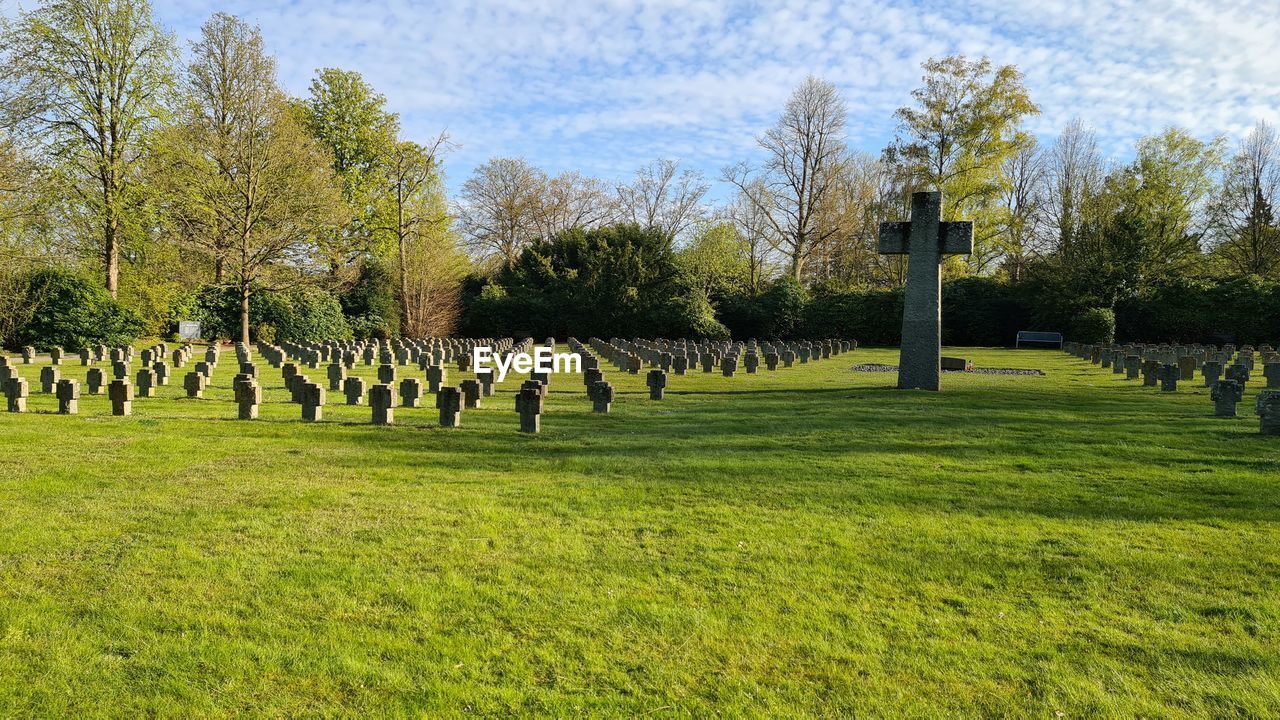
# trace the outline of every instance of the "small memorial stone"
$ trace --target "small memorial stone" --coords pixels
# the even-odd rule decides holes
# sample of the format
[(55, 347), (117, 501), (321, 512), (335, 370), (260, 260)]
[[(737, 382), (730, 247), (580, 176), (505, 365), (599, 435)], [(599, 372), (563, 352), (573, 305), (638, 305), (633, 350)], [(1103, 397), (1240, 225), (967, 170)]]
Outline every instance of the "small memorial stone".
[(1263, 369), (1263, 375), (1267, 382), (1266, 388), (1271, 389), (1280, 389), (1280, 362), (1269, 362), (1264, 364)]
[(100, 394), (106, 381), (105, 374), (102, 369), (94, 367), (88, 370), (86, 376), (86, 384), (89, 395), (96, 395)]
[(1190, 355), (1179, 356), (1177, 363), (1179, 370), (1179, 379), (1189, 381), (1194, 379), (1196, 368), (1196, 358)]
[(343, 382), (347, 379), (346, 368), (341, 362), (334, 362), (329, 365), (327, 369), (327, 377), (329, 384), (329, 389), (336, 392), (341, 390), (343, 386)]
[(193, 371), (186, 374), (184, 378), (184, 388), (188, 398), (193, 399), (203, 398), (203, 394), (208, 382), (208, 377), (197, 371)]
[(151, 398), (156, 396), (156, 378), (154, 370), (144, 368), (139, 370), (136, 376), (136, 381), (137, 395), (140, 397)]
[(593, 404), (593, 412), (598, 413), (608, 413), (615, 398), (615, 390), (611, 384), (604, 380), (600, 380), (593, 383), (588, 389), (588, 395)]
[(156, 375), (156, 381), (158, 386), (167, 386), (170, 380), (171, 374), (168, 363), (161, 361), (157, 361), (152, 368)]
[(432, 393), (438, 393), (445, 384), (447, 380), (447, 371), (443, 366), (437, 365), (432, 365), (427, 368), (426, 373), (426, 377), (428, 384), (428, 391)]
[(720, 363), (721, 370), (724, 377), (734, 377), (735, 373), (736, 373), (738, 361), (736, 356), (729, 355), (723, 358)]
[(1231, 379), (1225, 379), (1217, 382), (1211, 391), (1210, 396), (1215, 404), (1215, 417), (1236, 417), (1236, 404), (1242, 400), (1244, 387), (1239, 381)]
[(460, 418), (462, 407), (462, 394), (459, 388), (451, 386), (443, 386), (436, 395), (436, 405), (439, 410), (439, 422), (442, 427), (460, 427)]
[(395, 389), (390, 385), (384, 383), (371, 386), (369, 392), (369, 404), (371, 408), (371, 422), (375, 425), (384, 426), (394, 424)]
[(1256, 411), (1260, 419), (1260, 433), (1264, 435), (1280, 435), (1280, 393), (1260, 393), (1256, 406)]
[(113, 380), (108, 387), (108, 396), (111, 403), (113, 416), (130, 416), (132, 412), (132, 402), (134, 398), (134, 389), (127, 378)]
[(476, 379), (480, 384), (482, 397), (491, 397), (495, 394), (496, 390), (494, 379), (494, 374), (492, 370), (476, 371)]
[(56, 385), (60, 379), (60, 373), (58, 367), (46, 366), (41, 369), (40, 378), (42, 394), (53, 394)]
[(326, 401), (326, 392), (324, 387), (317, 383), (308, 382), (303, 385), (302, 396), (302, 420), (306, 422), (320, 422), (323, 418), (323, 407)]
[(1221, 362), (1214, 360), (1206, 360), (1201, 369), (1205, 387), (1212, 388), (1217, 384), (1221, 376), (1222, 368)]
[(396, 369), (395, 365), (388, 363), (384, 363), (379, 366), (377, 372), (379, 383), (389, 385), (394, 384), (396, 379)]
[[(540, 433), (540, 417), (542, 413), (544, 399), (543, 394), (532, 388), (523, 388), (517, 395), (515, 401), (515, 408), (520, 418), (520, 432), (527, 433)], [(655, 372), (662, 372), (660, 369)]]
[(464, 398), (465, 408), (470, 409), (475, 409), (480, 407), (481, 399), (481, 389), (478, 381), (472, 379), (468, 379), (460, 382), (460, 389)]
[(352, 376), (345, 379), (343, 385), (343, 392), (346, 399), (346, 404), (350, 406), (358, 406), (363, 404), (365, 393), (365, 381), (361, 378)]
[(73, 379), (59, 379), (56, 389), (56, 396), (59, 404), (58, 409), (58, 414), (78, 414), (78, 402), (80, 395), (80, 386), (78, 381)]
[(7, 403), (8, 412), (13, 413), (22, 413), (27, 411), (27, 400), (29, 392), (27, 380), (20, 377), (11, 377), (4, 382), (3, 388)]
[(650, 400), (663, 400), (667, 383), (667, 375), (662, 369), (656, 369), (650, 371), (647, 376), (646, 384), (650, 390)]
[(261, 386), (255, 378), (247, 376), (237, 376), (233, 386), (236, 401), (238, 408), (238, 420), (253, 420), (258, 418), (262, 395)]
[(1160, 387), (1163, 392), (1175, 392), (1181, 375), (1181, 370), (1179, 365), (1171, 364), (1165, 364), (1160, 366), (1159, 375)]
[(424, 390), (422, 381), (417, 378), (404, 378), (399, 385), (399, 394), (402, 406), (406, 408), (418, 408), (422, 406), (422, 400), (424, 396)]

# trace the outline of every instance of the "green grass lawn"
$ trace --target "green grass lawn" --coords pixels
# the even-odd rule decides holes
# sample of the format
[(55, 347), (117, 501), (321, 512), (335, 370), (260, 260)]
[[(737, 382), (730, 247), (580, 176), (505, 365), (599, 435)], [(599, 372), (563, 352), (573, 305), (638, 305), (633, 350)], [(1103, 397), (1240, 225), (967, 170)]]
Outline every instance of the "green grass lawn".
[[(979, 366), (1043, 368), (1046, 378), (946, 374), (943, 394), (895, 391), (895, 375), (851, 373), (854, 363), (896, 362), (896, 351), (866, 350), (774, 373), (672, 376), (666, 401), (649, 402), (643, 377), (605, 370), (620, 392), (611, 416), (593, 415), (578, 377), (554, 377), (540, 436), (519, 435), (511, 377), (481, 410), (464, 411), (460, 430), (437, 428), (435, 407), (397, 411), (395, 428), (372, 427), (367, 407), (346, 407), (332, 392), (321, 425), (301, 424), (275, 369), (259, 362), (267, 386), (261, 421), (234, 421), (233, 354), (225, 352), (206, 400), (182, 400), (180, 376), (155, 399), (137, 399), (132, 418), (112, 418), (106, 396), (82, 398), (80, 416), (56, 416), (54, 397), (39, 395), (38, 366), (22, 368), (32, 387), (29, 415), (0, 414), (0, 717), (293, 715), (1010, 716), (1280, 716), (1280, 440), (1259, 435), (1251, 388), (1236, 419), (1217, 419), (1199, 379), (1168, 395), (1053, 351), (966, 350)], [(63, 376), (84, 377), (75, 359)]]

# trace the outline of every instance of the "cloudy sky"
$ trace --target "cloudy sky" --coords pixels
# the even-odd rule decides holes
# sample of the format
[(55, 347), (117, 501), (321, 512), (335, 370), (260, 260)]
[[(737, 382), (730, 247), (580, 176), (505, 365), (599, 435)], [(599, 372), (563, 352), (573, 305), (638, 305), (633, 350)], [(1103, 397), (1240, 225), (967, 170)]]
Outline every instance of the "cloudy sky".
[(715, 179), (728, 163), (754, 157), (754, 138), (773, 121), (791, 89), (809, 73), (831, 80), (850, 101), (850, 144), (876, 152), (894, 135), (893, 112), (919, 83), (921, 60), (956, 52), (1020, 66), (1043, 115), (1032, 122), (1034, 132), (1048, 138), (1075, 115), (1096, 128), (1108, 153), (1123, 159), (1135, 138), (1175, 123), (1206, 137), (1221, 131), (1238, 138), (1258, 119), (1280, 121), (1280, 53), (1272, 50), (1280, 32), (1280, 0), (1039, 0), (1022, 4), (999, 0), (773, 0), (749, 2), (690, 0), (468, 0), (363, 2), (358, 0), (154, 0), (159, 16), (185, 40), (213, 10), (232, 12), (260, 25), (267, 43), (279, 57), (282, 83), (293, 93), (302, 93), (316, 68), (333, 66), (359, 71), (386, 96), (412, 139), (427, 139), (445, 128), (460, 146), (448, 162), (450, 186), (457, 187), (474, 166), (493, 156), (521, 156), (552, 172), (573, 168), (615, 180), (655, 157), (675, 158)]

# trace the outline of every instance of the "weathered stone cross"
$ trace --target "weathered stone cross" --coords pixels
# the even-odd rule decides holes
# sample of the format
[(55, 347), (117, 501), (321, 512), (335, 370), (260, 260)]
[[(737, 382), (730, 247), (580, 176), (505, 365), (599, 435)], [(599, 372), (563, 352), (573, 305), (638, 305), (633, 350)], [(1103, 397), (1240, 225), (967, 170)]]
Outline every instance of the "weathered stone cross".
[(941, 263), (945, 255), (972, 254), (972, 222), (941, 222), (942, 197), (940, 192), (917, 192), (912, 195), (911, 222), (887, 222), (881, 224), (879, 250), (881, 254), (904, 254), (909, 257), (905, 293), (898, 382), (898, 389), (923, 389), (937, 391), (940, 387), (941, 339)]

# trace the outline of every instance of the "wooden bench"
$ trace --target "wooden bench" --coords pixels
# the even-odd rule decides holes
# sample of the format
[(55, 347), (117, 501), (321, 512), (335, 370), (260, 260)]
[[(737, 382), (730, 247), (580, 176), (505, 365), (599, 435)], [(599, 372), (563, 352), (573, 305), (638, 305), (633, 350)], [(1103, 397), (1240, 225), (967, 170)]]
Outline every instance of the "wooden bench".
[(1055, 344), (1061, 349), (1063, 342), (1063, 334), (1054, 332), (1018, 331), (1016, 339), (1015, 347), (1020, 348), (1023, 343)]

